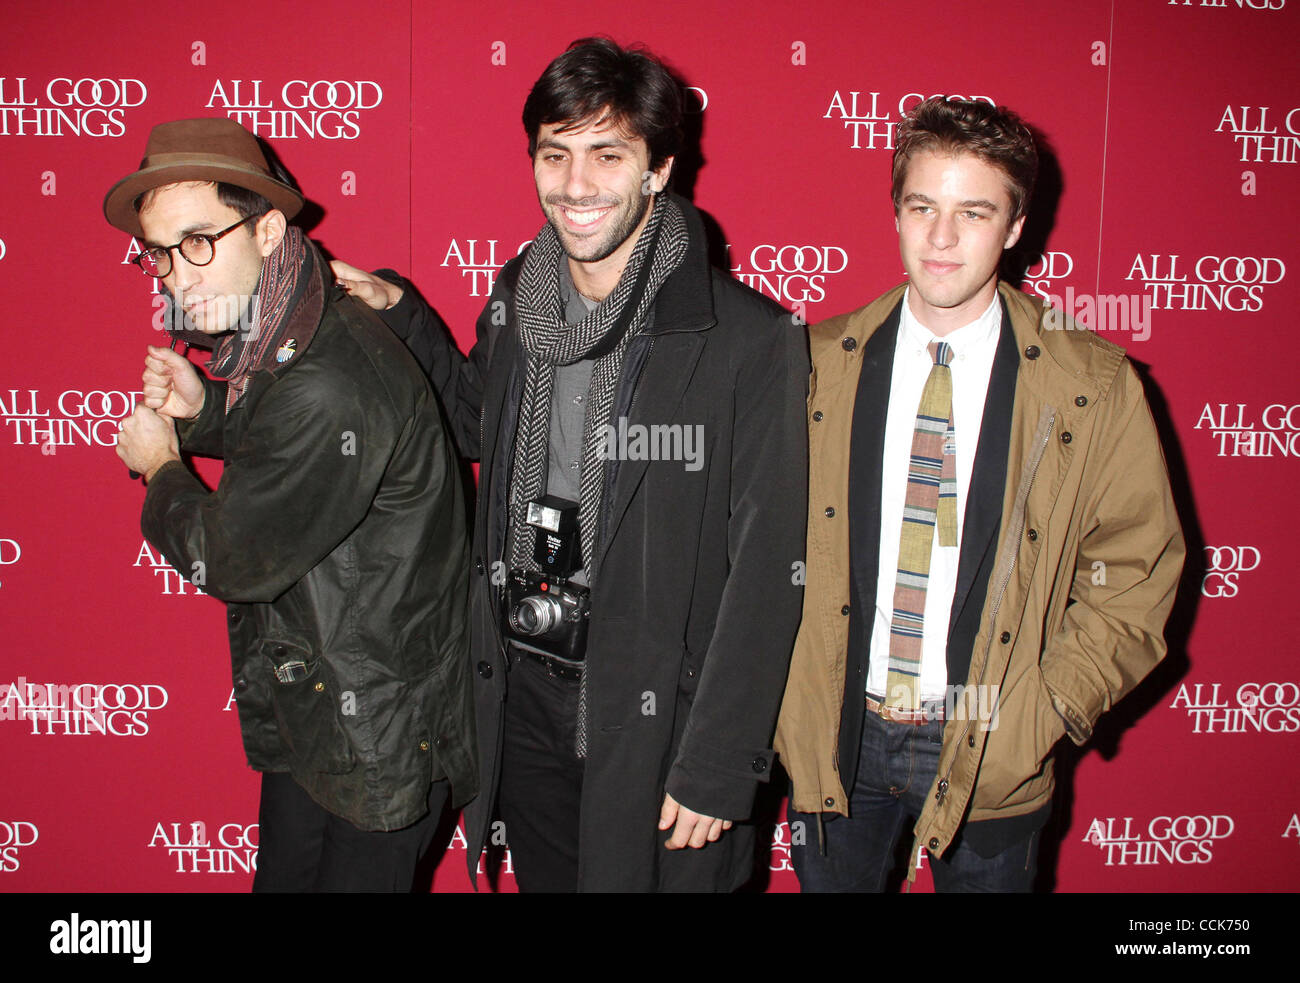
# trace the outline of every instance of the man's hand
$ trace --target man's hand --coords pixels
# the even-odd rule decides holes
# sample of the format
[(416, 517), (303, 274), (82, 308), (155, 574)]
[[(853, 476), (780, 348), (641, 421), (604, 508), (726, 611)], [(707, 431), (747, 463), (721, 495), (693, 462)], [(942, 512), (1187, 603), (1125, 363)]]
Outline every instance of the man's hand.
[(194, 365), (186, 358), (165, 346), (148, 346), (143, 382), (144, 406), (174, 420), (188, 420), (198, 416), (204, 405), (206, 391)]
[(143, 405), (137, 405), (132, 415), (121, 422), (116, 449), (118, 455), (129, 469), (143, 475), (147, 483), (160, 467), (172, 460), (180, 460), (179, 445), (173, 420)]
[(336, 280), (347, 292), (375, 310), (386, 310), (396, 305), (403, 295), (403, 290), (397, 286), (341, 261), (335, 259), (330, 265)]
[(722, 832), (731, 828), (734, 822), (699, 814), (681, 805), (670, 795), (666, 794), (663, 802), (658, 829), (665, 830), (675, 825), (672, 836), (664, 843), (668, 849), (675, 850), (689, 846), (696, 849), (704, 847), (707, 842), (716, 842), (720, 837)]

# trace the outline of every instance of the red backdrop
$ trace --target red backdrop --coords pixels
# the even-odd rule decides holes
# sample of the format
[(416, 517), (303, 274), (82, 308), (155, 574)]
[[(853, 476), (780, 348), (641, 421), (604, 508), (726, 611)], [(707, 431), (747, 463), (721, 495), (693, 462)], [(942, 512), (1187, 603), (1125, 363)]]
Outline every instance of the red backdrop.
[[(994, 4), (676, 1), (559, 13), (528, 2), (369, 3), (363, 24), (352, 2), (274, 0), (156, 18), (135, 4), (88, 2), (70, 13), (27, 4), (9, 14), (0, 64), (0, 263), (5, 351), (0, 364), (0, 757), (0, 890), (247, 891), (255, 861), (257, 784), (240, 751), (221, 605), (181, 580), (139, 534), (140, 484), (129, 482), (112, 450), (117, 423), (134, 402), (153, 313), (149, 282), (127, 263), (136, 244), (101, 219), (104, 191), (136, 165), (153, 123), (197, 115), (232, 115), (269, 140), (320, 211), (311, 233), (333, 254), (361, 266), (407, 270), (466, 346), (494, 273), (540, 225), (519, 114), (530, 84), (571, 39), (598, 32), (650, 45), (693, 87), (700, 155), (679, 185), (716, 221), (734, 274), (814, 321), (864, 304), (902, 277), (887, 188), (893, 129), (903, 110), (931, 93), (984, 98), (1012, 106), (1040, 131), (1049, 154), (1021, 262), (1027, 291), (1054, 295), (1142, 365), (1189, 535), (1189, 572), (1170, 631), (1171, 656), (1082, 754), (1066, 750), (1068, 789), (1053, 818), (1052, 887), (1074, 891), (1284, 890), (1300, 883), (1300, 805), (1295, 748), (1300, 730), (1300, 676), (1294, 667), (1297, 530), (1290, 520), (1300, 442), (1300, 402), (1289, 352), (1299, 276), (1295, 228), (1300, 152), (1300, 0), (1086, 0), (1068, 5), (995, 0)], [(786, 827), (776, 826), (769, 889), (794, 890)], [(433, 882), (438, 891), (468, 890), (459, 835)]]

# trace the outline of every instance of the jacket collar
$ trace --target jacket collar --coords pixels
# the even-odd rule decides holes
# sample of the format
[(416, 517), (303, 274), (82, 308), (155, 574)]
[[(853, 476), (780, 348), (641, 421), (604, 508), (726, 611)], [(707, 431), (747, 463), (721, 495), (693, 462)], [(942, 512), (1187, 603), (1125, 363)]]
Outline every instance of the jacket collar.
[[(1104, 398), (1113, 382), (1124, 353), (1118, 346), (1103, 340), (1068, 317), (1039, 300), (1004, 282), (999, 282), (998, 291), (1009, 315), (1010, 327), (1015, 336), (1022, 377), (1026, 369), (1031, 369), (1038, 385), (1051, 389), (1068, 390), (1072, 393), (1088, 393), (1095, 398)], [(904, 282), (846, 318), (828, 322), (840, 329), (831, 335), (814, 329), (811, 342), (813, 366), (850, 373), (855, 380), (860, 351), (901, 302), (906, 286)]]
[(688, 239), (687, 252), (682, 262), (664, 282), (655, 300), (655, 317), (645, 333), (655, 335), (671, 332), (706, 330), (716, 324), (707, 242), (704, 226), (698, 211), (685, 199), (669, 191), (669, 196), (681, 210), (686, 224)]
[(997, 286), (1010, 314), (1011, 325), (1016, 337), (1023, 369), (1027, 362), (1033, 362), (1049, 373), (1043, 384), (1073, 391), (1088, 391), (1096, 398), (1105, 398), (1114, 379), (1125, 352), (1120, 347), (1104, 340), (1043, 301), (1001, 281)]
[[(310, 348), (327, 313), (345, 294), (334, 279), (328, 263), (314, 242), (308, 239), (307, 246), (313, 263), (312, 282), (307, 284), (293, 311), (289, 312), (289, 323), (284, 336), (294, 341), (294, 355), (283, 362), (276, 363), (267, 369), (275, 378), (279, 378), (301, 360), (301, 356)], [(308, 320), (303, 314), (312, 306), (305, 302), (309, 295), (317, 290), (325, 296), (318, 318)]]

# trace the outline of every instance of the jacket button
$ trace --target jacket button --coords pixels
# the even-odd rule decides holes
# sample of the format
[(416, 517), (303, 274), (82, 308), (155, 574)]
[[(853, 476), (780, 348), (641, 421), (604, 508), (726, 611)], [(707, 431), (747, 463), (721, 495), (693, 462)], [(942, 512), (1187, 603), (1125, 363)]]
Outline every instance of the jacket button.
[(1038, 531), (1032, 528), (1028, 530), (1027, 535), (1028, 539), (1032, 542), (1037, 541), (1038, 537)]
[(1011, 639), (1011, 635), (1009, 631), (1003, 631), (1000, 636), (1000, 641), (1004, 644), (1008, 643)]
[(939, 846), (939, 839), (932, 837), (928, 843), (928, 849), (931, 851), (937, 850)]
[(828, 517), (834, 517), (835, 513), (835, 509), (832, 507), (827, 507), (825, 510), (825, 515)]
[(967, 741), (969, 748), (974, 748), (976, 745), (976, 739), (974, 734), (969, 734)]
[(835, 804), (835, 800), (831, 797), (824, 798), (824, 806), (828, 808), (832, 808)]
[(240, 678), (235, 680), (234, 686), (236, 690), (242, 691), (247, 689), (247, 683), (244, 678)]
[(696, 670), (692, 669), (687, 671), (687, 678), (693, 679), (697, 676)]
[(286, 650), (285, 646), (281, 645), (276, 645), (274, 649), (274, 654), (277, 656), (283, 656), (286, 654)]
[(1061, 438), (1062, 443), (1067, 444), (1071, 443), (1072, 439), (1072, 434), (1068, 431), (1066, 431), (1061, 434)]
[(752, 768), (755, 773), (761, 774), (767, 771), (767, 762), (761, 757), (756, 757), (752, 762)]
[(485, 571), (485, 567), (483, 562), (481, 558), (475, 558), (475, 569), (478, 574), (482, 575)]
[(322, 681), (317, 681), (314, 686), (314, 690), (319, 693), (325, 691), (325, 685)]
[(812, 415), (813, 421), (820, 422), (823, 418), (823, 412), (817, 409)]
[(242, 613), (238, 612), (230, 612), (230, 621), (232, 625), (238, 625), (243, 619)]
[(1083, 395), (1075, 396), (1074, 403), (1077, 407), (1082, 407), (1086, 406), (1088, 401), (1087, 397)]
[(852, 337), (845, 337), (842, 341), (842, 347), (847, 352), (853, 352), (856, 348), (856, 339)]
[(1024, 351), (1025, 356), (1027, 359), (1034, 360), (1038, 358), (1040, 354), (1040, 350), (1038, 346), (1030, 345)]
[(418, 749), (423, 752), (429, 751), (430, 746), (428, 740), (421, 740), (418, 745)]
[(477, 665), (477, 670), (481, 678), (491, 678), (493, 674), (493, 667), (486, 661), (480, 661)]
[(841, 614), (845, 616), (850, 615), (850, 605), (846, 604), (841, 607)]
[(937, 788), (940, 793), (946, 794), (949, 788), (949, 781), (946, 779), (941, 779), (938, 784)]

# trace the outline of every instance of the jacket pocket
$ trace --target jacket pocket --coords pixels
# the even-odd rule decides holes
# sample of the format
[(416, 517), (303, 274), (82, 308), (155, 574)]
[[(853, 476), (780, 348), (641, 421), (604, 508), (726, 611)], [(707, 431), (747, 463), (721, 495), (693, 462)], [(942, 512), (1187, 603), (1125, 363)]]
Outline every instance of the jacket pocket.
[(1057, 743), (1066, 733), (1066, 727), (1064, 719), (1056, 709), (1051, 693), (1046, 684), (1040, 667), (1035, 667), (1034, 675), (1038, 686), (1039, 696), (1036, 714), (1035, 746), (1039, 754), (1040, 763), (1050, 755)]
[(703, 670), (704, 656), (693, 653), (690, 649), (683, 647), (679, 673), (678, 688), (679, 697), (685, 697), (688, 707), (693, 700), (695, 692), (699, 684), (699, 678)]
[[(302, 771), (341, 774), (352, 770), (355, 760), (350, 742), (341, 722), (341, 696), (332, 669), (324, 659), (314, 657), (309, 649), (293, 642), (278, 640), (262, 640), (259, 647), (268, 678), (279, 734), (289, 752), (292, 772)], [(278, 674), (277, 667), (289, 667)]]

